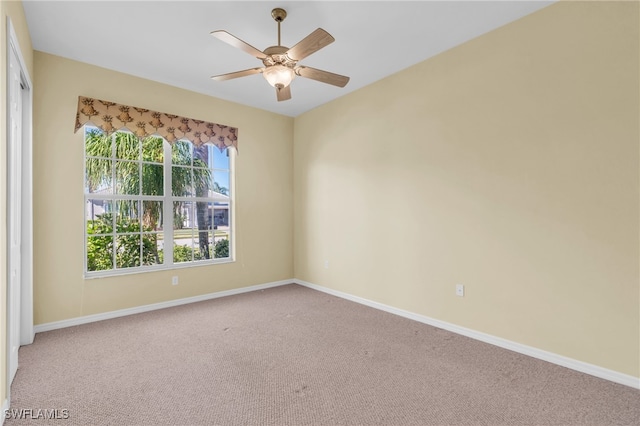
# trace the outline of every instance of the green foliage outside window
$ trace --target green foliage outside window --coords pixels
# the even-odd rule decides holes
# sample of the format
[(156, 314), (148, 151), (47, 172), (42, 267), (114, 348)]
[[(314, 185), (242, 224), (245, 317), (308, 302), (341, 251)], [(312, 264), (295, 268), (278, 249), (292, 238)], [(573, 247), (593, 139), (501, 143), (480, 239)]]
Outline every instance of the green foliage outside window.
[(222, 239), (215, 243), (214, 253), (214, 257), (217, 258), (224, 258), (229, 257), (229, 240), (227, 239)]
[[(115, 262), (118, 269), (148, 265), (161, 264), (165, 261), (163, 250), (158, 250), (158, 234), (148, 232), (153, 230), (148, 227), (143, 227), (142, 237), (139, 233), (141, 224), (135, 219), (117, 217), (116, 222), (116, 251)], [(114, 270), (113, 257), (114, 247), (113, 224), (113, 216), (106, 212), (96, 220), (87, 220), (87, 271)], [(205, 260), (205, 256), (198, 247), (193, 248), (183, 245), (174, 244), (173, 253), (174, 262), (178, 263)], [(228, 239), (223, 239), (210, 246), (215, 258), (229, 258), (229, 243)], [(142, 238), (142, 253), (140, 251), (140, 238)]]
[[(207, 258), (198, 247), (192, 248), (188, 246), (174, 244), (174, 262), (187, 262), (193, 260), (203, 260)], [(229, 257), (229, 242), (227, 239), (223, 239), (216, 242), (213, 246), (210, 244), (210, 249), (214, 254), (214, 258), (225, 258)]]
[[(157, 247), (157, 234), (142, 233), (142, 255), (140, 251), (140, 223), (136, 220), (119, 217), (116, 220), (116, 244), (115, 248), (116, 254), (115, 259), (117, 268), (124, 268), (161, 263)], [(113, 261), (114, 244), (113, 227), (113, 214), (105, 213), (96, 220), (87, 220), (87, 271), (109, 270), (114, 268)], [(143, 227), (144, 232), (153, 231), (148, 227)]]

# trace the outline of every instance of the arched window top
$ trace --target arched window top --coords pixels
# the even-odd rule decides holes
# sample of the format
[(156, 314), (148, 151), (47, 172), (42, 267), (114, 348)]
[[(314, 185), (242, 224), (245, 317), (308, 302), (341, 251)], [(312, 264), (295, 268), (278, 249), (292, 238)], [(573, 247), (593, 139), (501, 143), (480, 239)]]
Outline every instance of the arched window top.
[(210, 142), (222, 151), (229, 147), (234, 147), (237, 151), (237, 144), (238, 128), (150, 110), (87, 97), (79, 96), (75, 128), (75, 132), (89, 122), (108, 134), (123, 129), (127, 129), (142, 138), (153, 135), (161, 136), (171, 144), (182, 139), (188, 140), (198, 147)]

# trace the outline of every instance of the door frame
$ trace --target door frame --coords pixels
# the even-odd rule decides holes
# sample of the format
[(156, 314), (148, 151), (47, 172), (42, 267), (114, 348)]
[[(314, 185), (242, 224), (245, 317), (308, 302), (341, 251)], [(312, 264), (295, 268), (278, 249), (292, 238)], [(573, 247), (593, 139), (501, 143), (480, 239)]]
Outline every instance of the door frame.
[[(35, 337), (33, 319), (33, 203), (32, 140), (33, 85), (25, 62), (11, 18), (7, 15), (6, 75), (9, 80), (9, 70), (12, 52), (15, 53), (20, 71), (21, 82), (24, 87), (21, 91), (22, 101), (22, 157), (19, 161), (21, 169), (21, 239), (22, 245), (20, 270), (21, 274), (20, 301), (20, 345), (32, 344)], [(5, 369), (8, 373), (12, 324), (12, 320), (9, 316), (9, 304), (12, 300), (9, 287), (9, 268), (7, 268), (6, 330), (7, 346)], [(7, 124), (11, 122), (10, 119), (11, 109), (9, 104), (11, 96), (7, 93)], [(7, 397), (10, 401), (10, 375), (7, 373)], [(11, 188), (7, 188), (6, 198), (7, 210)], [(6, 139), (9, 144), (9, 124), (7, 130)], [(12, 159), (8, 157), (6, 170), (9, 170), (9, 163)], [(7, 90), (12, 90), (7, 80)], [(7, 250), (10, 241), (7, 241)]]

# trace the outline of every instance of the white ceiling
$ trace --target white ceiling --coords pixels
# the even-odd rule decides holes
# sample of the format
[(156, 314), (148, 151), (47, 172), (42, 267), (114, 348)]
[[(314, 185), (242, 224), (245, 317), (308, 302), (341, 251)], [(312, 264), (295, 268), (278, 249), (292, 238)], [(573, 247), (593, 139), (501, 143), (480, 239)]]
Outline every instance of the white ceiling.
[[(46, 1), (22, 0), (34, 49), (285, 115), (295, 116), (376, 81), (544, 7), (555, 1), (317, 1)], [(291, 83), (292, 100), (277, 103), (275, 91), (260, 74), (222, 82), (212, 81), (209, 76), (262, 66), (259, 60), (211, 36), (210, 31), (223, 29), (261, 50), (277, 44), (277, 25), (270, 15), (274, 7), (286, 8), (288, 15), (282, 26), (282, 44), (291, 47), (318, 27), (323, 28), (335, 37), (335, 42), (301, 61), (301, 64), (352, 77), (344, 89), (299, 77)]]

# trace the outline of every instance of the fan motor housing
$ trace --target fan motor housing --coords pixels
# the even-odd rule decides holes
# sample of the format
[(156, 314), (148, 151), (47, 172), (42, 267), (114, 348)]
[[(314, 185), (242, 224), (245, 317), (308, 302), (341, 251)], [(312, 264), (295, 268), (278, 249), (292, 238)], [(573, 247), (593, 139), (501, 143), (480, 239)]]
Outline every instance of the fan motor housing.
[(263, 64), (266, 66), (271, 66), (277, 64), (282, 65), (289, 67), (293, 67), (297, 61), (293, 60), (286, 55), (286, 53), (290, 48), (283, 46), (271, 46), (267, 48), (262, 52), (268, 56), (262, 60)]

